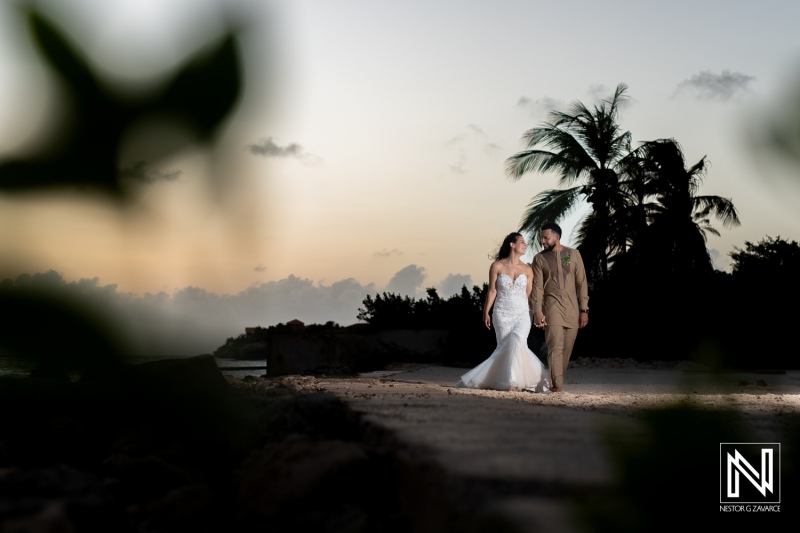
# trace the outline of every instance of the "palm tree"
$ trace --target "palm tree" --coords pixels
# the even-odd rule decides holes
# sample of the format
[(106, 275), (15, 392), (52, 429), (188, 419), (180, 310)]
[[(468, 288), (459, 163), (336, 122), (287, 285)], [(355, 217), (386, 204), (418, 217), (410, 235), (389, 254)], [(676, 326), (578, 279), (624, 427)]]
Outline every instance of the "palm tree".
[[(643, 216), (647, 226), (635, 225), (636, 230), (629, 233), (631, 247), (628, 255), (631, 262), (655, 265), (674, 273), (712, 271), (712, 265), (706, 246), (707, 234), (720, 235), (711, 224), (711, 216), (721, 221), (724, 228), (739, 226), (740, 222), (735, 208), (731, 200), (717, 196), (701, 196), (696, 194), (707, 172), (709, 164), (705, 156), (692, 166), (687, 168), (682, 148), (675, 139), (659, 139), (643, 143), (626, 161), (628, 165), (626, 176), (621, 185), (638, 200), (628, 208), (636, 211), (637, 217), (630, 217), (640, 222)], [(656, 202), (645, 203), (641, 200), (654, 197)]]
[(626, 189), (619, 187), (625, 159), (631, 150), (631, 133), (621, 130), (617, 120), (620, 105), (626, 100), (627, 85), (620, 83), (611, 99), (603, 101), (592, 109), (577, 101), (571, 104), (567, 112), (551, 111), (550, 120), (524, 133), (527, 148), (506, 159), (506, 173), (512, 180), (518, 180), (525, 174), (533, 172), (555, 172), (559, 174), (559, 184), (568, 188), (543, 191), (533, 198), (522, 218), (520, 232), (529, 233), (537, 243), (542, 223), (563, 220), (584, 199), (591, 205), (594, 213), (584, 218), (579, 229), (581, 250), (588, 268), (599, 263), (603, 279), (608, 275), (609, 258), (615, 253), (625, 250), (627, 237), (621, 232), (612, 230), (619, 225), (611, 223), (615, 215), (624, 212), (629, 200)]

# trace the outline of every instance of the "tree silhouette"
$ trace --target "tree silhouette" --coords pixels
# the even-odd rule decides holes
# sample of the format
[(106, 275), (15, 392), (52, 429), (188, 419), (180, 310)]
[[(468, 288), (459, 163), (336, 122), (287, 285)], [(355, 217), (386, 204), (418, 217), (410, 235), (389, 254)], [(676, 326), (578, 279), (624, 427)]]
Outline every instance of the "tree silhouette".
[(746, 241), (744, 250), (734, 246), (734, 251), (729, 254), (733, 260), (732, 273), (734, 277), (741, 277), (750, 280), (760, 277), (775, 279), (781, 278), (781, 284), (791, 282), (797, 283), (797, 273), (800, 269), (800, 245), (795, 241), (786, 241), (779, 236), (775, 238), (768, 236), (755, 243)]
[(620, 184), (621, 175), (624, 171), (625, 159), (631, 150), (631, 132), (622, 130), (618, 122), (619, 107), (626, 99), (627, 86), (621, 82), (617, 87), (612, 97), (591, 109), (579, 101), (573, 102), (567, 112), (551, 111), (549, 121), (524, 133), (527, 148), (506, 159), (506, 174), (517, 181), (525, 174), (533, 172), (556, 172), (559, 176), (559, 184), (572, 187), (543, 191), (534, 197), (523, 215), (520, 230), (531, 234), (537, 242), (542, 223), (564, 219), (584, 198), (592, 207), (592, 216), (585, 217), (580, 228), (583, 256), (588, 268), (599, 263), (603, 278), (607, 278), (610, 255), (625, 249), (626, 240), (611, 228), (621, 227), (612, 221), (616, 214), (624, 212), (629, 200)]
[[(713, 268), (706, 246), (707, 233), (720, 234), (711, 224), (712, 215), (728, 229), (741, 224), (732, 200), (723, 197), (699, 195), (697, 193), (710, 165), (705, 157), (688, 168), (681, 146), (673, 138), (645, 142), (626, 159), (626, 178), (621, 184), (633, 201), (629, 204), (627, 217), (617, 217), (627, 221), (627, 233), (631, 246), (624, 260), (627, 265), (646, 265), (648, 269), (657, 269), (663, 273), (682, 274), (710, 272)], [(646, 202), (645, 198), (654, 198), (656, 202)]]
[[(359, 309), (358, 319), (367, 322), (376, 330), (408, 329), (432, 329), (449, 331), (450, 334), (442, 356), (442, 363), (471, 367), (484, 359), (495, 347), (495, 333), (484, 328), (482, 324), (482, 311), (488, 289), (488, 282), (479, 286), (475, 285), (470, 289), (464, 284), (461, 291), (447, 298), (440, 297), (435, 288), (428, 288), (426, 298), (413, 298), (392, 293), (377, 294), (373, 297), (369, 295), (363, 300), (363, 307)], [(530, 340), (538, 350), (541, 343), (541, 333), (537, 330), (531, 334), (536, 338)]]

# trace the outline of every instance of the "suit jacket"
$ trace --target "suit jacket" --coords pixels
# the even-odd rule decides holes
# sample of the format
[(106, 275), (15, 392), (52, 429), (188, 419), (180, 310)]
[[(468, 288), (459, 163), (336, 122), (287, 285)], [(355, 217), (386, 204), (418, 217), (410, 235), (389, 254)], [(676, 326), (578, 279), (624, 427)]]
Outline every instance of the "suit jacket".
[(581, 255), (577, 249), (562, 246), (562, 250), (542, 251), (535, 256), (532, 264), (533, 272), (533, 287), (530, 298), (533, 311), (543, 313), (546, 318), (548, 326), (579, 327), (579, 309), (588, 309), (588, 288), (585, 270)]

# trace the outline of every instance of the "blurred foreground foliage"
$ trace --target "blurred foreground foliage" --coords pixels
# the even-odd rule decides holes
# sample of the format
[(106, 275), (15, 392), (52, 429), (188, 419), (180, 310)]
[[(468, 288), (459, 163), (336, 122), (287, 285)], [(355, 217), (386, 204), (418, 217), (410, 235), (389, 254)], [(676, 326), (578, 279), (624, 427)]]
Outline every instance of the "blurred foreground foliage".
[[(197, 142), (206, 143), (213, 140), (219, 128), (234, 107), (241, 91), (241, 73), (234, 32), (229, 32), (213, 45), (186, 61), (158, 91), (133, 97), (129, 94), (115, 93), (92, 68), (90, 63), (56, 25), (43, 14), (31, 8), (26, 13), (30, 33), (40, 56), (61, 82), (69, 113), (68, 123), (44, 146), (24, 159), (6, 161), (0, 164), (0, 192), (30, 192), (66, 189), (103, 193), (119, 202), (130, 199), (118, 161), (125, 138), (132, 128), (149, 119), (162, 120), (162, 126), (154, 126), (147, 133), (155, 138), (149, 153), (153, 159), (167, 156)], [(185, 137), (165, 136), (162, 129), (167, 123), (180, 126), (189, 134)]]
[[(687, 521), (699, 524), (713, 523), (724, 529), (736, 530), (769, 528), (774, 525), (790, 523), (795, 520), (796, 510), (790, 502), (797, 501), (800, 472), (797, 451), (800, 440), (800, 415), (788, 408), (774, 422), (776, 434), (767, 435), (763, 433), (767, 421), (749, 417), (732, 407), (710, 410), (694, 404), (690, 400), (670, 407), (643, 410), (636, 416), (641, 428), (634, 434), (611, 425), (603, 429), (604, 440), (610, 455), (614, 481), (611, 487), (573, 499), (574, 519), (580, 531), (599, 533), (631, 533), (643, 531), (674, 531), (686, 528)], [(777, 481), (772, 494), (766, 494), (783, 502), (780, 513), (720, 513), (723, 469), (720, 443), (751, 443), (755, 441), (780, 443), (780, 453), (775, 464)]]
[[(35, 8), (24, 5), (22, 12), (37, 54), (59, 80), (68, 111), (66, 124), (49, 133), (49, 143), (24, 157), (0, 162), (0, 193), (56, 193), (68, 191), (107, 199), (121, 207), (135, 195), (118, 160), (132, 131), (148, 137), (150, 148), (147, 156), (155, 159), (167, 157), (194, 144), (207, 145), (214, 141), (226, 118), (237, 104), (242, 88), (242, 74), (237, 44), (237, 31), (229, 29), (214, 43), (188, 59), (172, 73), (159, 90), (138, 95), (115, 93), (75, 43), (70, 40), (54, 21)], [(129, 355), (130, 347), (109, 320), (110, 313), (101, 308), (92, 308), (80, 298), (57, 290), (48, 291), (2, 286), (0, 290), (0, 310), (7, 319), (0, 323), (0, 350), (12, 356), (33, 359), (46, 366), (54, 366), (62, 370), (85, 370), (90, 363), (109, 363)], [(167, 129), (177, 127), (186, 133), (182, 136), (166, 135)], [(151, 126), (142, 133), (143, 123)]]

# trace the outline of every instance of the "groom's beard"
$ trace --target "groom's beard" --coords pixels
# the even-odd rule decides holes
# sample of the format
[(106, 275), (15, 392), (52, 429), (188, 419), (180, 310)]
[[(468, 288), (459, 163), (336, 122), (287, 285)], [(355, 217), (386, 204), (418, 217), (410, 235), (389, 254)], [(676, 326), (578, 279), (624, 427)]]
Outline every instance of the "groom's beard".
[(553, 245), (544, 245), (544, 250), (550, 252), (548, 251), (552, 251), (555, 248), (556, 244), (556, 243), (551, 244)]

